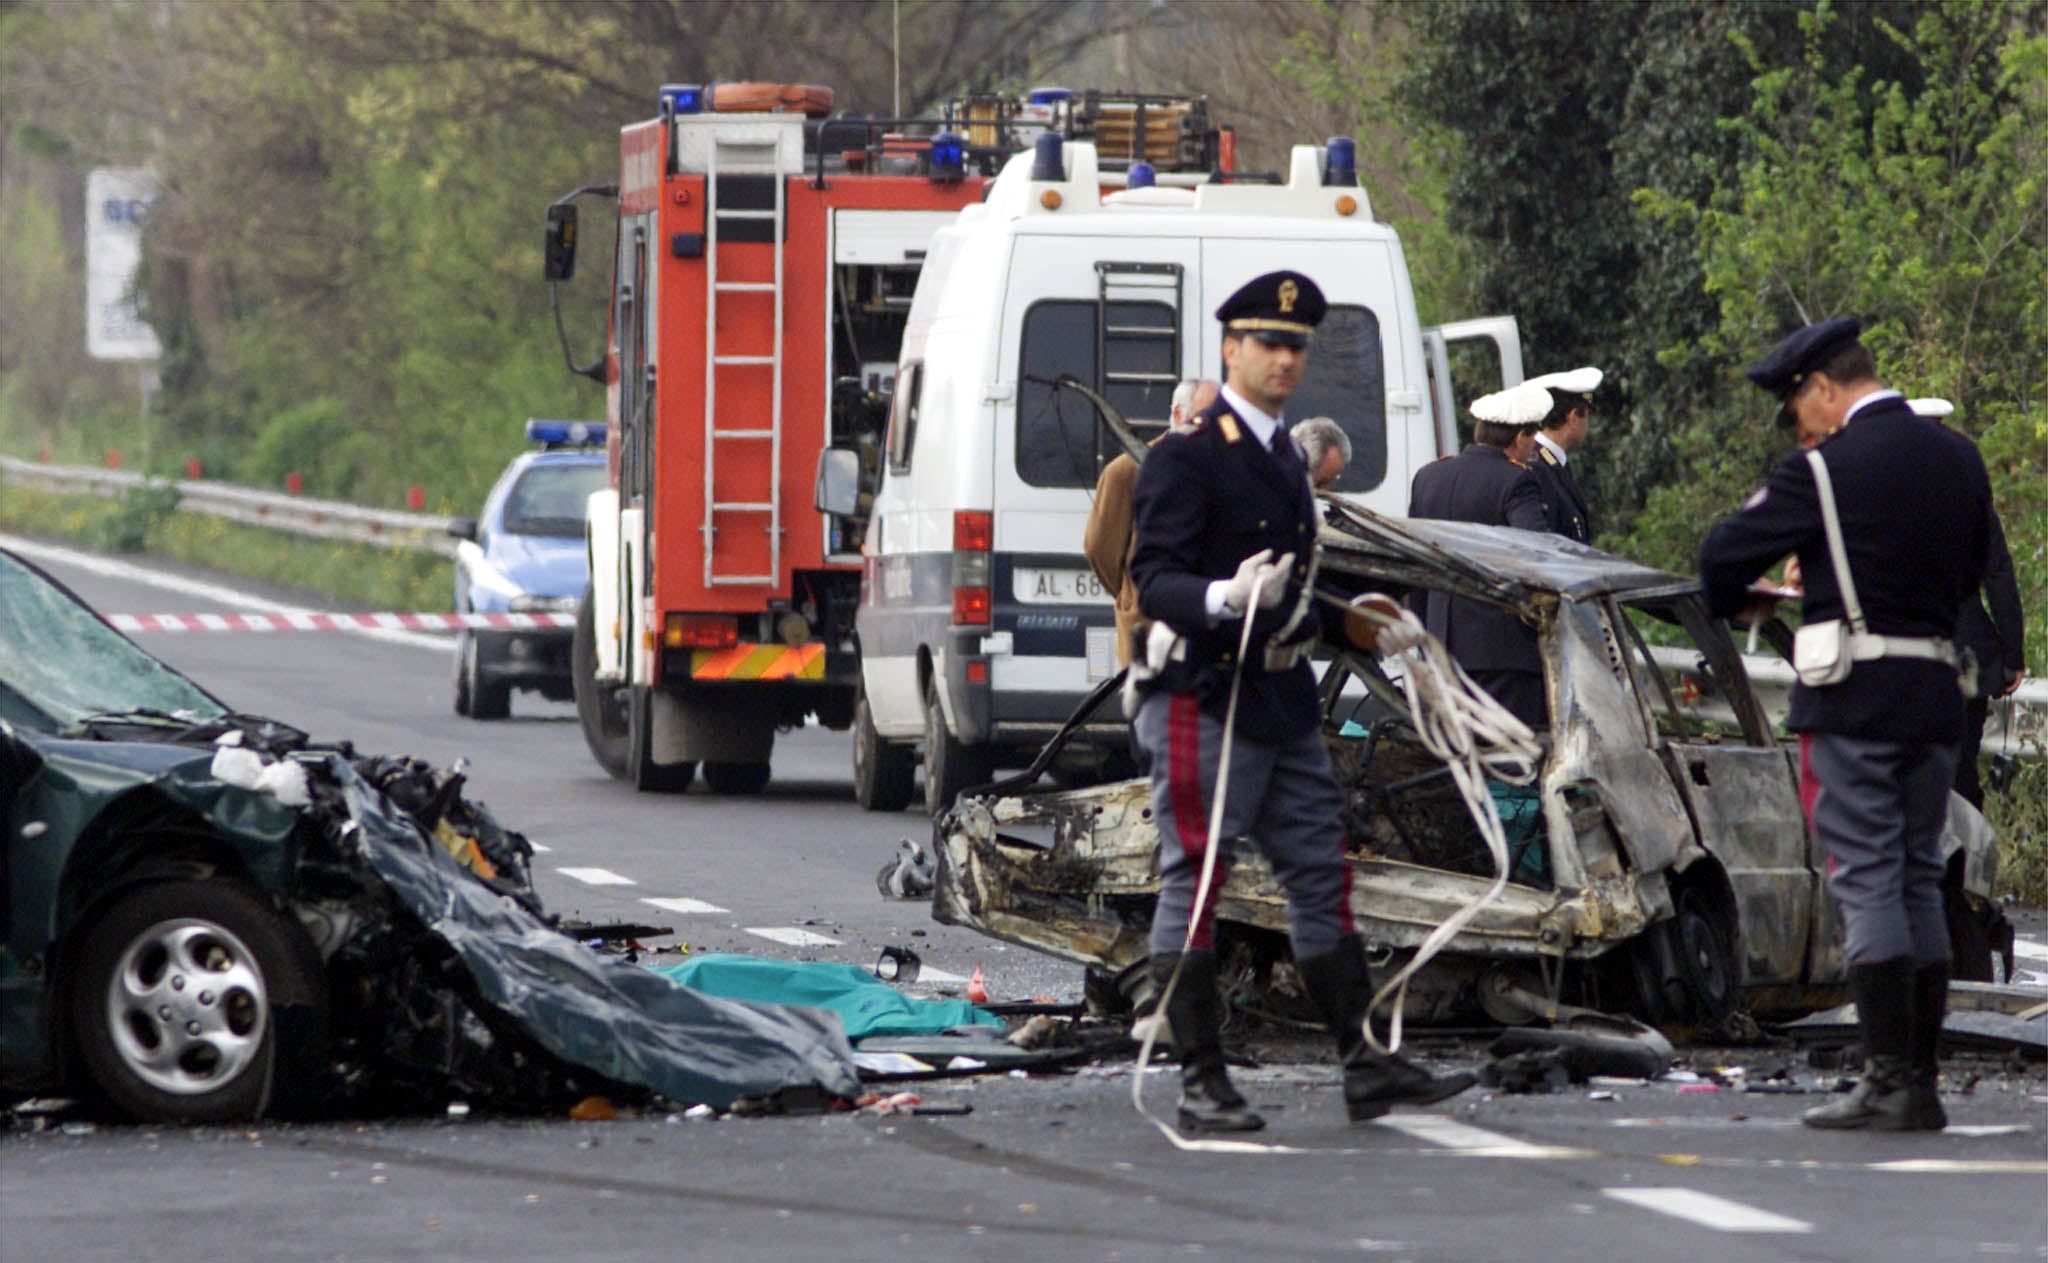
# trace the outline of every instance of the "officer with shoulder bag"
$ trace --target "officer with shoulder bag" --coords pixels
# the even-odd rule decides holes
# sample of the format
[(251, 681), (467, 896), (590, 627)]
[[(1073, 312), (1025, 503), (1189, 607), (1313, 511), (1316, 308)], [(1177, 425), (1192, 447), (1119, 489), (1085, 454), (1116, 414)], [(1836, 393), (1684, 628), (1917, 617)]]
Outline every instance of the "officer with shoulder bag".
[[(1363, 942), (1352, 923), (1339, 791), (1321, 735), (1322, 706), (1307, 654), (1317, 635), (1346, 636), (1344, 614), (1310, 600), (1317, 515), (1308, 469), (1280, 415), (1302, 378), (1309, 340), (1327, 306), (1311, 278), (1283, 270), (1248, 282), (1219, 307), (1227, 377), (1220, 398), (1199, 414), (1190, 432), (1162, 437), (1140, 467), (1135, 498), (1136, 542), (1130, 566), (1143, 616), (1151, 619), (1134, 727), (1150, 758), (1153, 820), (1160, 836), (1160, 889), (1150, 935), (1151, 961), (1182, 1067), (1181, 1129), (1195, 1132), (1255, 1130), (1264, 1124), (1230, 1082), (1220, 1044), (1221, 1009), (1213, 934), (1216, 891), (1227, 873), (1230, 841), (1244, 835), (1260, 848), (1286, 892), (1291, 945), (1305, 989), (1338, 1043), (1347, 1111), (1354, 1121), (1374, 1118), (1393, 1105), (1435, 1102), (1472, 1085), (1471, 1074), (1437, 1076), (1397, 1055), (1375, 1054), (1363, 1035), (1372, 989)], [(1197, 909), (1198, 878), (1210, 845), (1219, 847), (1209, 899)], [(1216, 837), (1209, 836), (1212, 802), (1220, 793), (1225, 807)], [(1233, 735), (1227, 760), (1221, 744), (1227, 719)]]
[(1972, 674), (1955, 642), (1958, 605), (1977, 587), (1987, 561), (1990, 490), (1981, 457), (1966, 438), (1918, 419), (1898, 392), (1882, 388), (1855, 318), (1838, 317), (1796, 331), (1747, 372), (1753, 382), (1781, 399), (1780, 422), (1813, 446), (1790, 454), (1742, 510), (1713, 527), (1700, 548), (1699, 563), (1705, 597), (1717, 616), (1768, 617), (1772, 602), (1752, 595), (1748, 586), (1787, 553), (1797, 553), (1805, 584), (1788, 727), (1799, 734), (1803, 792), (1814, 788), (1812, 827), (1829, 860), (1829, 888), (1843, 912), (1851, 987), (1867, 1052), (1865, 1073), (1851, 1094), (1806, 1112), (1807, 1126), (1838, 1129), (1939, 1130), (1947, 1124), (1938, 1092), (1937, 1050), (1946, 1007), (1950, 951), (1942, 905), (1940, 841)]

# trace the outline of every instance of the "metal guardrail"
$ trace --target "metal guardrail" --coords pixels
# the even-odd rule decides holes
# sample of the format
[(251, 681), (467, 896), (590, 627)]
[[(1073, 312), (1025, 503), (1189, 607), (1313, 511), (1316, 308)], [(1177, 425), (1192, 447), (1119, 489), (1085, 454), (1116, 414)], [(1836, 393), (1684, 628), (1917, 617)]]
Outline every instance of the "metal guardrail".
[(211, 480), (162, 478), (114, 469), (54, 465), (0, 456), (0, 483), (14, 483), (67, 494), (90, 494), (112, 499), (143, 485), (173, 488), (178, 494), (177, 509), (299, 535), (364, 543), (401, 551), (425, 551), (453, 557), (458, 542), (446, 533), (452, 518), (417, 513), (372, 509), (336, 501), (261, 491)]
[[(1983, 734), (1983, 751), (1994, 754), (2008, 744), (2012, 753), (2035, 759), (2048, 753), (2048, 679), (2025, 679), (2010, 699), (1992, 702)], [(1742, 660), (1753, 691), (1773, 725), (1782, 722), (1789, 708), (1791, 690), (1795, 677), (1789, 664), (1774, 655), (1744, 654)], [(1692, 674), (1701, 655), (1695, 650), (1672, 646), (1651, 646), (1651, 655), (1663, 670), (1679, 675)], [(1725, 711), (1719, 718), (1733, 720)]]

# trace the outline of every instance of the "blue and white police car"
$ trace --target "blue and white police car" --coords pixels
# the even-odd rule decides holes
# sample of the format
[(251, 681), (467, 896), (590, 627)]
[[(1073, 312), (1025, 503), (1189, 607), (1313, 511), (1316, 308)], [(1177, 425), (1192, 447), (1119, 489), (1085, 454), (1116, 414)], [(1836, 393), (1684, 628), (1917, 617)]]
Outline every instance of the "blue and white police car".
[[(449, 532), (458, 538), (453, 605), (457, 613), (539, 613), (573, 615), (589, 578), (584, 525), (587, 496), (606, 485), (605, 425), (597, 422), (529, 420), (525, 435), (540, 448), (515, 457), (493, 487), (478, 518), (452, 521)], [(555, 701), (572, 700), (571, 626), (541, 629), (471, 628), (460, 633), (456, 657), (454, 710), (477, 720), (507, 718), (513, 689), (529, 690)]]

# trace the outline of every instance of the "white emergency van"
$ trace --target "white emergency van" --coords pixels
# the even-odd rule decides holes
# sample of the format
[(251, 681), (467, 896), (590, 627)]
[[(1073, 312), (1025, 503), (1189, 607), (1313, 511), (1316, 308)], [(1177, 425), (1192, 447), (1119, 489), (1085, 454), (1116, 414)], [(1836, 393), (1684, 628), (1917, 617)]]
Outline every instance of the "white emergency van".
[[(1121, 449), (1082, 395), (1053, 383), (1068, 374), (1102, 393), (1144, 435), (1163, 428), (1176, 382), (1224, 376), (1216, 306), (1253, 276), (1284, 267), (1313, 276), (1330, 302), (1287, 419), (1332, 416), (1352, 439), (1352, 461), (1334, 491), (1377, 512), (1404, 514), (1413, 471), (1459, 442), (1445, 348), (1460, 338), (1484, 342), (1503, 383), (1522, 379), (1514, 320), (1496, 317), (1433, 330), (1420, 326), (1401, 244), (1392, 228), (1374, 221), (1345, 141), (1294, 148), (1284, 182), (1190, 182), (1175, 188), (1099, 169), (1096, 145), (1048, 135), (1007, 163), (983, 204), (968, 207), (932, 238), (909, 314), (865, 547), (858, 629), (863, 690), (855, 711), (855, 772), (859, 801), (872, 808), (900, 807), (910, 798), (921, 747), (927, 804), (935, 811), (1001, 766), (1024, 763), (1115, 667), (1112, 601), (1082, 554), (1083, 531), (1100, 469)], [(1120, 711), (1105, 705), (1080, 749), (1114, 764), (1128, 749)]]

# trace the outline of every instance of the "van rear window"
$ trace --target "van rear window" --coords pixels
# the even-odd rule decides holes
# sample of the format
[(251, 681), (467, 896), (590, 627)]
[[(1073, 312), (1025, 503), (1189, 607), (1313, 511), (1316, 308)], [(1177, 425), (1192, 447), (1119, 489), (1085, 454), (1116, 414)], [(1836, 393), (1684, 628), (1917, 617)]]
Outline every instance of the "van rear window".
[(1097, 420), (1094, 408), (1072, 390), (1057, 390), (1048, 383), (1068, 374), (1100, 391), (1142, 435), (1164, 429), (1180, 371), (1180, 340), (1174, 307), (1166, 303), (1115, 301), (1101, 306), (1107, 317), (1101, 338), (1104, 364), (1097, 370), (1097, 302), (1086, 300), (1047, 300), (1034, 304), (1024, 316), (1017, 415), (1016, 461), (1019, 474), (1029, 486), (1093, 488), (1101, 466), (1122, 449)]
[(1315, 416), (1327, 416), (1336, 421), (1352, 441), (1351, 461), (1332, 489), (1341, 492), (1369, 492), (1385, 480), (1387, 464), (1384, 363), (1379, 321), (1369, 308), (1352, 305), (1332, 305), (1311, 340), (1307, 368), (1301, 384), (1286, 406), (1285, 415), (1290, 424)]

